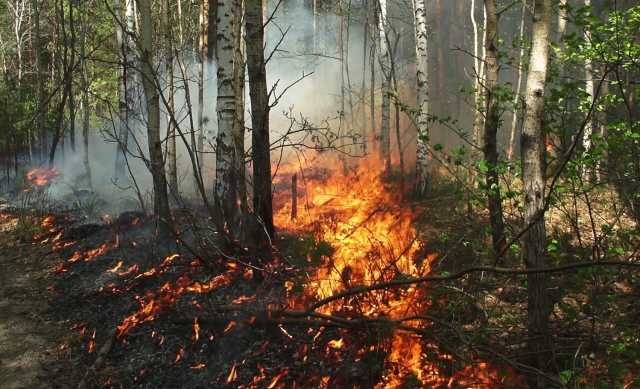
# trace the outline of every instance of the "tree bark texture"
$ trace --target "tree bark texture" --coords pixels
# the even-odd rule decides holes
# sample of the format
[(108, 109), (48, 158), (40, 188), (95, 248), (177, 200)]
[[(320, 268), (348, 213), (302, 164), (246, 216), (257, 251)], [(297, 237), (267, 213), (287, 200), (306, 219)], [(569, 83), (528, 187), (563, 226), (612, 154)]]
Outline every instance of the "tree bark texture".
[[(524, 249), (527, 268), (542, 268), (548, 265), (546, 249), (546, 233), (544, 221), (545, 178), (544, 171), (544, 149), (542, 124), (544, 103), (544, 96), (549, 56), (549, 37), (551, 9), (551, 0), (535, 0), (533, 23), (531, 58), (526, 82), (525, 113), (521, 143), (521, 154), (524, 200), (524, 225), (531, 226), (524, 237)], [(546, 371), (550, 360), (549, 324), (550, 304), (548, 289), (549, 282), (548, 275), (541, 273), (528, 275), (528, 331), (529, 335), (528, 346), (532, 355), (532, 362), (539, 370)], [(532, 387), (545, 387), (545, 379), (539, 376), (532, 380)]]
[(483, 136), (483, 151), (486, 164), (485, 188), (488, 202), (493, 249), (495, 253), (502, 253), (505, 243), (503, 216), (498, 167), (498, 161), (497, 136), (500, 125), (500, 103), (498, 93), (498, 21), (496, 5), (496, 0), (485, 0), (486, 21), (485, 42), (485, 59), (486, 75), (483, 89), (485, 109), (484, 107), (485, 116)]
[(262, 222), (266, 231), (273, 241), (275, 233), (273, 221), (271, 171), (269, 129), (269, 113), (270, 109), (268, 97), (264, 52), (264, 31), (262, 17), (262, 0), (246, 0), (245, 7), (245, 13), (247, 53), (247, 62), (249, 81), (249, 92), (251, 104), (252, 137), (253, 183), (253, 212)]
[(428, 79), (428, 63), (426, 13), (425, 0), (413, 0), (414, 21), (417, 67), (416, 65), (417, 97), (418, 112), (417, 119), (417, 129), (416, 170), (416, 176), (415, 189), (417, 194), (421, 196), (426, 193), (428, 186), (428, 159), (429, 123)]

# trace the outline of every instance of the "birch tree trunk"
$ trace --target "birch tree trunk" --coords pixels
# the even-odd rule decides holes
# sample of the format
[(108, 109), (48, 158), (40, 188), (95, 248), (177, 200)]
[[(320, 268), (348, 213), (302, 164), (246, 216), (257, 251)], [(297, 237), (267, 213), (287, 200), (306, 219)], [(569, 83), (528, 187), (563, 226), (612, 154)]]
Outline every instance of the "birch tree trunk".
[(237, 44), (235, 24), (239, 22), (237, 11), (237, 0), (218, 0), (217, 63), (217, 87), (218, 91), (216, 108), (218, 119), (218, 132), (216, 142), (216, 175), (214, 191), (216, 204), (220, 214), (219, 223), (230, 236), (232, 240), (239, 239), (243, 228), (242, 200), (238, 181), (242, 179), (241, 172), (237, 171), (238, 162), (243, 156), (243, 151), (237, 149), (236, 137), (234, 131), (237, 114), (236, 91), (234, 86), (235, 66), (236, 55), (235, 48)]
[[(524, 246), (525, 260), (527, 268), (545, 268), (548, 263), (546, 248), (546, 234), (544, 216), (545, 180), (544, 171), (544, 149), (542, 123), (543, 117), (544, 96), (549, 56), (549, 37), (551, 10), (551, 0), (535, 0), (533, 23), (531, 58), (527, 76), (525, 102), (526, 106), (521, 143), (521, 155), (524, 198), (524, 220), (526, 226), (531, 226), (524, 236)], [(532, 356), (532, 361), (536, 368), (546, 372), (550, 359), (549, 325), (550, 303), (548, 289), (549, 279), (545, 273), (528, 274), (528, 346)], [(532, 387), (545, 387), (545, 379), (539, 376), (532, 380)]]
[(428, 187), (428, 157), (429, 123), (428, 88), (428, 61), (426, 15), (425, 0), (413, 0), (414, 21), (417, 65), (416, 69), (418, 114), (417, 119), (417, 128), (416, 173), (416, 193), (420, 196), (425, 195)]
[(382, 74), (382, 92), (380, 143), (380, 159), (384, 164), (384, 168), (385, 172), (389, 173), (391, 168), (390, 149), (390, 107), (391, 77), (390, 56), (387, 37), (388, 33), (387, 4), (387, 0), (379, 0), (379, 18), (378, 22), (380, 55), (379, 56), (379, 61)]
[(498, 94), (498, 19), (496, 5), (496, 0), (485, 0), (486, 27), (484, 44), (485, 50), (485, 56), (486, 78), (483, 90), (485, 107), (484, 136), (483, 152), (486, 163), (486, 192), (490, 219), (493, 250), (497, 254), (502, 252), (505, 244), (502, 206), (499, 177), (497, 169), (498, 163), (497, 135), (500, 124), (500, 103)]
[[(482, 54), (480, 54), (478, 49), (479, 45), (479, 36), (476, 18), (475, 17), (475, 1), (472, 0), (471, 5), (471, 17), (474, 33), (474, 57), (475, 97), (475, 104), (473, 128), (474, 143), (479, 145), (481, 142), (481, 134), (484, 121), (484, 113), (482, 107), (482, 99), (483, 95), (482, 90), (484, 83), (484, 71), (485, 55), (484, 44)], [(486, 39), (486, 14), (484, 20), (485, 27), (483, 29), (483, 43)]]
[[(593, 103), (595, 92), (595, 87), (593, 71), (593, 64), (591, 59), (588, 55), (585, 60), (585, 88), (588, 98), (587, 100), (590, 107)], [(584, 153), (588, 154), (591, 149), (593, 134), (597, 132), (595, 121), (591, 119), (586, 123), (583, 135), (582, 144)], [(584, 38), (587, 43), (591, 40), (591, 32), (588, 26), (585, 26), (584, 34)], [(585, 166), (583, 169), (583, 174), (587, 179), (590, 174), (590, 170)], [(591, 7), (591, 0), (584, 0), (584, 7)], [(590, 9), (588, 14), (591, 15)]]
[(268, 98), (264, 52), (264, 30), (262, 18), (262, 6), (263, 0), (246, 0), (245, 7), (246, 38), (247, 50), (247, 62), (249, 81), (249, 91), (251, 104), (252, 134), (253, 186), (253, 206), (254, 214), (260, 219), (269, 237), (261, 233), (256, 235), (258, 247), (267, 244), (269, 239), (273, 240), (275, 236), (275, 230), (273, 222), (272, 193), (269, 130), (269, 114), (270, 108)]
[(154, 72), (153, 43), (153, 30), (150, 0), (137, 0), (140, 14), (140, 27), (141, 31), (140, 38), (141, 74), (147, 109), (147, 132), (149, 148), (149, 165), (153, 180), (154, 198), (154, 212), (159, 221), (159, 231), (161, 235), (167, 235), (170, 222), (170, 212), (168, 199), (166, 174), (164, 166), (162, 144), (160, 133), (160, 114), (159, 89)]

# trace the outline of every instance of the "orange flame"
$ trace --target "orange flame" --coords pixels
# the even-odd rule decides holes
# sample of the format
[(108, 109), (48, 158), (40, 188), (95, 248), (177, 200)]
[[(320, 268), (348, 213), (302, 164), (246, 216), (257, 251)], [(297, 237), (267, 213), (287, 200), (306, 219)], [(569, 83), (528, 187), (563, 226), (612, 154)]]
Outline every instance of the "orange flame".
[(235, 381), (237, 378), (236, 364), (234, 363), (226, 380), (226, 383), (229, 384)]
[(43, 168), (36, 168), (29, 171), (26, 176), (27, 180), (32, 184), (38, 187), (46, 186), (55, 178), (61, 174), (56, 168), (49, 169)]
[[(423, 244), (412, 224), (415, 216), (411, 209), (402, 203), (399, 193), (384, 180), (383, 165), (374, 159), (367, 159), (351, 172), (345, 173), (339, 161), (326, 161), (320, 166), (337, 166), (334, 171), (300, 174), (304, 179), (298, 182), (299, 208), (296, 219), (292, 219), (290, 192), (276, 194), (275, 224), (281, 229), (295, 233), (313, 233), (317, 240), (328, 243), (333, 249), (332, 253), (321, 257), (322, 263), (306, 284), (302, 296), (293, 296), (289, 304), (297, 308), (303, 308), (311, 301), (321, 300), (356, 286), (371, 285), (403, 277), (423, 277), (431, 271), (430, 263), (435, 259), (434, 255), (416, 259)], [(400, 388), (411, 375), (424, 387), (445, 386), (449, 380), (435, 362), (427, 360), (424, 348), (433, 346), (439, 359), (450, 360), (451, 356), (438, 352), (436, 345), (427, 345), (420, 339), (407, 333), (395, 331), (385, 363), (385, 373), (376, 388)], [(429, 305), (422, 296), (424, 288), (410, 287), (403, 290), (386, 291), (380, 290), (359, 296), (336, 300), (318, 308), (319, 312), (325, 314), (345, 313), (396, 320), (425, 313)], [(290, 174), (299, 170), (288, 166), (280, 170), (286, 172), (284, 177), (276, 177), (275, 187), (288, 187)], [(476, 370), (470, 369), (464, 372), (477, 377), (492, 376), (494, 372), (480, 367)], [(328, 348), (338, 350), (344, 347), (344, 338), (329, 341)], [(293, 290), (293, 284), (285, 285), (288, 291)]]
[(182, 294), (189, 293), (207, 293), (231, 282), (233, 275), (236, 271), (230, 270), (215, 277), (204, 283), (191, 281), (188, 276), (181, 276), (173, 286), (170, 282), (165, 283), (156, 293), (150, 292), (144, 297), (136, 296), (140, 306), (139, 310), (124, 318), (121, 324), (117, 326), (116, 334), (118, 339), (121, 338), (134, 328), (143, 323), (155, 320), (159, 314), (176, 301)]

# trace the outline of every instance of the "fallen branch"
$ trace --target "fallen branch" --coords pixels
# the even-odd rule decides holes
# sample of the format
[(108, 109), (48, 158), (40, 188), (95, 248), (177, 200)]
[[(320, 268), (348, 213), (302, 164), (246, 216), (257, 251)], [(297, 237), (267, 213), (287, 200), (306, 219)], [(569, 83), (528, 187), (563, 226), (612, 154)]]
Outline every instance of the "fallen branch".
[(312, 312), (327, 304), (340, 299), (372, 291), (409, 285), (427, 282), (439, 282), (455, 280), (469, 274), (479, 272), (483, 272), (508, 275), (521, 275), (563, 272), (569, 270), (592, 267), (617, 266), (625, 267), (640, 268), (640, 262), (604, 261), (598, 262), (581, 262), (555, 267), (522, 269), (494, 267), (490, 266), (481, 266), (473, 267), (454, 273), (447, 275), (433, 275), (421, 277), (412, 277), (392, 280), (371, 285), (351, 288), (323, 299), (313, 304), (307, 311)]

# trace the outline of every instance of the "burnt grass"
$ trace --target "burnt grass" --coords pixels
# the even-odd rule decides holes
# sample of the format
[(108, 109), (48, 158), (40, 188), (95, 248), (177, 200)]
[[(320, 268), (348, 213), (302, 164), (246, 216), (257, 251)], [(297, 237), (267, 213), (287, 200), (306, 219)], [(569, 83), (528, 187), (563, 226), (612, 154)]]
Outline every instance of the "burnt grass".
[[(67, 227), (64, 239), (80, 238), (76, 244), (59, 251), (61, 265), (52, 269), (53, 284), (51, 302), (51, 315), (68, 324), (70, 334), (63, 344), (65, 362), (74, 366), (71, 381), (81, 383), (86, 387), (197, 388), (253, 386), (258, 387), (291, 387), (296, 382), (299, 387), (317, 387), (323, 382), (336, 387), (358, 385), (371, 386), (380, 379), (384, 355), (375, 351), (357, 359), (352, 347), (337, 351), (327, 346), (328, 342), (347, 336), (344, 330), (297, 323), (282, 324), (264, 314), (267, 309), (276, 311), (286, 303), (285, 281), (296, 277), (295, 271), (287, 263), (274, 265), (262, 282), (252, 280), (241, 266), (232, 271), (229, 283), (207, 293), (184, 293), (162, 308), (153, 319), (138, 325), (120, 337), (114, 331), (124, 318), (138, 311), (141, 306), (137, 299), (152, 293), (159, 297), (162, 286), (168, 284), (175, 286), (187, 277), (193, 282), (205, 283), (212, 278), (229, 271), (229, 259), (213, 256), (204, 260), (195, 260), (191, 253), (175, 242), (160, 243), (154, 238), (152, 221), (141, 219), (135, 223), (75, 224), (71, 217), (57, 216), (54, 224)], [(76, 251), (86, 252), (106, 244), (110, 247), (105, 253), (87, 261), (67, 262)], [(280, 244), (284, 253), (300, 250), (298, 237), (282, 236)], [(124, 262), (118, 272), (124, 272), (133, 265), (140, 270), (122, 278), (111, 271), (120, 261)], [(164, 259), (175, 254), (179, 255), (170, 265), (159, 268)], [(353, 343), (366, 341), (368, 336), (356, 336), (346, 340)], [(136, 279), (137, 275), (156, 268), (157, 274)], [(233, 300), (249, 296), (249, 301), (234, 304)], [(199, 328), (197, 341), (194, 325), (197, 321)], [(118, 235), (118, 247), (112, 247)], [(320, 253), (328, 249), (320, 244)]]
[[(251, 257), (240, 251), (236, 261), (212, 250), (198, 258), (179, 240), (154, 238), (154, 222), (136, 213), (125, 213), (112, 220), (88, 221), (71, 212), (56, 212), (50, 232), (35, 226), (34, 256), (43, 251), (57, 258), (43, 287), (49, 292), (47, 316), (67, 327), (67, 335), (60, 338), (56, 360), (49, 369), (54, 387), (122, 388), (313, 387), (372, 387), (381, 380), (392, 336), (391, 328), (344, 328), (318, 324), (306, 318), (282, 318), (276, 313), (289, 308), (288, 298), (301, 292), (306, 270), (311, 271), (320, 264), (321, 256), (331, 256), (331, 247), (310, 237), (279, 234), (274, 260), (265, 266), (263, 281), (254, 281), (244, 263), (252, 263)], [(490, 276), (477, 273), (446, 284), (427, 284), (432, 324), (421, 334), (424, 340), (436, 343), (439, 349), (429, 351), (437, 362), (439, 352), (453, 355), (454, 361), (439, 361), (443, 373), (452, 376), (463, 367), (481, 360), (492, 363), (505, 374), (526, 374), (526, 296), (525, 279)], [(598, 275), (587, 272), (552, 276), (555, 308), (552, 317), (556, 370), (562, 371), (573, 365), (582, 366), (583, 375), (603, 383), (616, 382), (639, 364), (633, 338), (640, 313), (635, 303), (640, 295), (634, 276), (611, 269)], [(463, 204), (451, 208), (456, 199), (435, 197), (416, 206), (419, 216), (416, 222), (425, 246), (418, 256), (440, 255), (433, 265), (433, 273), (446, 274), (474, 265), (494, 265), (487, 260), (487, 244), (484, 220), (468, 219)], [(156, 312), (122, 335), (115, 329), (152, 298), (160, 304)], [(203, 294), (189, 291), (188, 286), (204, 285), (217, 277), (227, 277), (225, 281)], [(76, 252), (87, 253), (106, 244), (106, 251), (92, 259), (69, 262)], [(178, 221), (182, 230), (180, 239), (190, 247), (196, 247), (194, 236)], [(42, 241), (62, 232), (61, 240), (54, 245), (76, 242), (60, 250)], [(518, 268), (521, 258), (511, 254), (501, 266)], [(33, 226), (39, 225), (46, 215), (30, 215)], [(331, 341), (344, 340), (343, 348), (331, 347)], [(520, 387), (522, 380), (512, 382), (499, 387)], [(353, 317), (353, 312), (335, 312), (336, 316)], [(404, 386), (416, 387), (409, 374)], [(610, 373), (614, 361), (620, 372)]]

